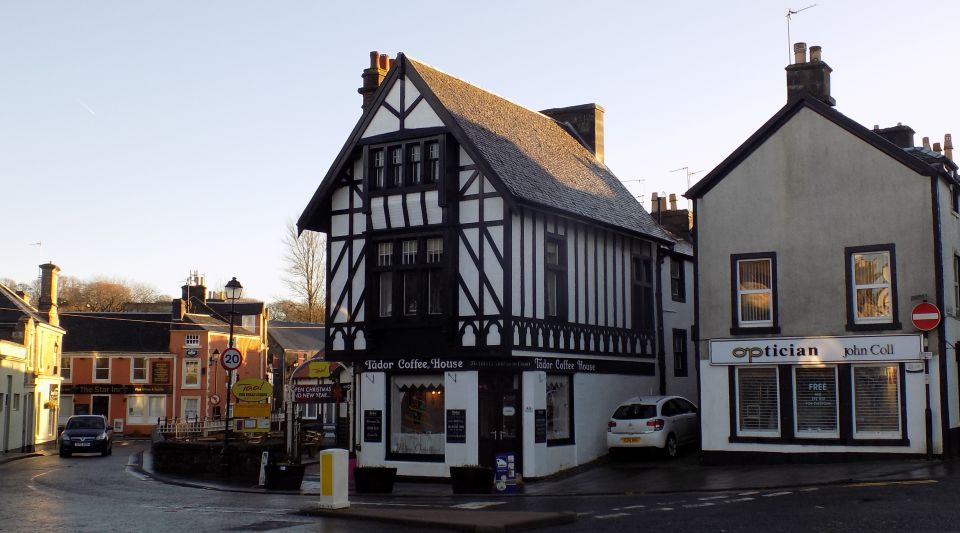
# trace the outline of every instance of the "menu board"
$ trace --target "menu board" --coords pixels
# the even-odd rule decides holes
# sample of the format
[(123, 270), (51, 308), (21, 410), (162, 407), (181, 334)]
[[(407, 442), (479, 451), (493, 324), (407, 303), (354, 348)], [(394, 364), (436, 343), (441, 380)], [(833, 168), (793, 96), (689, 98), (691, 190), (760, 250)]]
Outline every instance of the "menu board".
[(170, 384), (170, 361), (151, 361), (151, 384)]
[(364, 442), (378, 443), (383, 441), (383, 436), (382, 427), (383, 423), (381, 410), (364, 410)]
[(546, 409), (536, 409), (534, 413), (534, 428), (535, 432), (534, 439), (534, 443), (544, 443), (548, 440), (546, 436), (547, 430)]
[(446, 412), (446, 443), (466, 443), (466, 409), (448, 409)]

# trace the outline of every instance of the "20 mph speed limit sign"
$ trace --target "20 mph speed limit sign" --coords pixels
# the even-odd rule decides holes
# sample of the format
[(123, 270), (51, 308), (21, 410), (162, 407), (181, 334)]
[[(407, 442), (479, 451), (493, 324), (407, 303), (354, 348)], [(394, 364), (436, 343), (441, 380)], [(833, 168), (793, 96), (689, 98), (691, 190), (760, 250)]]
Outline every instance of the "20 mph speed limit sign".
[(236, 370), (241, 366), (243, 358), (241, 352), (235, 348), (228, 348), (221, 354), (221, 364), (226, 370), (231, 371)]

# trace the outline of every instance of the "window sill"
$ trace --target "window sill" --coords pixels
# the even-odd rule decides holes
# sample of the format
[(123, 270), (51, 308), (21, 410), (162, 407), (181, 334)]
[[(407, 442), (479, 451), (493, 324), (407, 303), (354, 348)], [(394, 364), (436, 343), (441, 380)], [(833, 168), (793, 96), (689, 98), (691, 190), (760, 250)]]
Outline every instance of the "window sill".
[(573, 438), (569, 438), (565, 439), (556, 439), (552, 440), (548, 439), (546, 443), (548, 447), (554, 447), (574, 445), (575, 443)]
[(853, 438), (843, 439), (838, 438), (776, 437), (732, 436), (728, 438), (728, 442), (735, 443), (771, 444), (780, 445), (814, 445), (860, 447), (865, 446), (908, 447), (911, 441), (907, 438), (873, 439), (857, 439)]
[(780, 334), (781, 330), (779, 326), (748, 327), (747, 327), (735, 326), (730, 328), (730, 333), (733, 335), (768, 334)]
[(385, 456), (385, 460), (390, 461), (405, 461), (414, 462), (437, 463), (441, 463), (445, 462), (445, 455), (441, 454), (405, 454), (388, 452)]
[(901, 330), (902, 326), (900, 322), (890, 322), (888, 323), (875, 323), (863, 324), (849, 323), (845, 326), (847, 331), (874, 331), (897, 330)]

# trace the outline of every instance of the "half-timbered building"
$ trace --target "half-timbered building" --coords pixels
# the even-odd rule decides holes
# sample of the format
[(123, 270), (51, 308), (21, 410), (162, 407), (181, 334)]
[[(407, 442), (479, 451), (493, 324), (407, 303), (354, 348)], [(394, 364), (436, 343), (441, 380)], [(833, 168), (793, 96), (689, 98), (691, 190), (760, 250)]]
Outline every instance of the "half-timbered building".
[(608, 415), (627, 397), (659, 392), (656, 358), (663, 355), (662, 329), (658, 332), (658, 249), (674, 243), (603, 163), (603, 108), (593, 104), (535, 112), (401, 54), (394, 60), (375, 53), (363, 75), (363, 114), (297, 223), (300, 229), (327, 233), (327, 359), (354, 362), (354, 447), (360, 464), (397, 466), (400, 475), (446, 477), (450, 466), (470, 464), (493, 465), (496, 453), (512, 453), (518, 475), (538, 478), (604, 455)]

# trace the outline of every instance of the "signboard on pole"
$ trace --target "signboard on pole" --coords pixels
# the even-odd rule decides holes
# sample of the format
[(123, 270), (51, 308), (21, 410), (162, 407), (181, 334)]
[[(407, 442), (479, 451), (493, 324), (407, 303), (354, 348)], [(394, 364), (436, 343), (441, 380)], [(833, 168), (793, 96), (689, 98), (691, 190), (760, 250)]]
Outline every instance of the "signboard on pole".
[(913, 308), (911, 315), (913, 325), (920, 331), (929, 331), (934, 329), (940, 324), (941, 318), (941, 313), (937, 306), (928, 302), (922, 302)]
[(233, 385), (232, 390), (233, 394), (241, 401), (248, 402), (258, 402), (263, 401), (272, 396), (273, 389), (272, 385), (269, 381), (258, 378), (248, 378), (239, 380)]
[(227, 348), (221, 355), (220, 363), (228, 371), (232, 371), (236, 370), (241, 366), (243, 359), (242, 353), (237, 348)]

